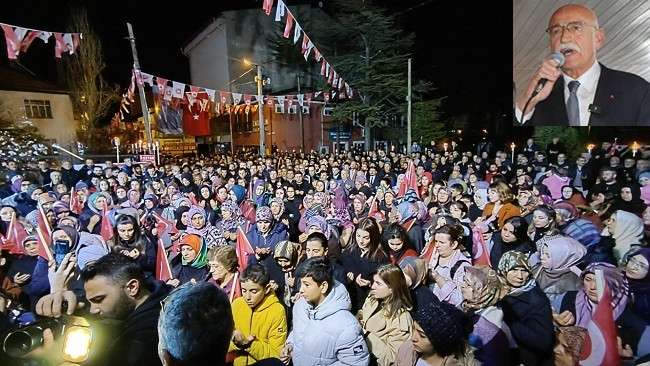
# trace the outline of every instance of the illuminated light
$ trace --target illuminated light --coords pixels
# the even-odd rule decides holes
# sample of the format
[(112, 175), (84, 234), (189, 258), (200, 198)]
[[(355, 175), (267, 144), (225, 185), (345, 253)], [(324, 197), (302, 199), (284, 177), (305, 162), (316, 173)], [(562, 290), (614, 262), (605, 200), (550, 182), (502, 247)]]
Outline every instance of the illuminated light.
[(63, 353), (65, 361), (74, 362), (82, 362), (87, 360), (90, 351), (90, 347), (92, 339), (92, 331), (87, 327), (73, 326), (66, 331), (63, 347)]

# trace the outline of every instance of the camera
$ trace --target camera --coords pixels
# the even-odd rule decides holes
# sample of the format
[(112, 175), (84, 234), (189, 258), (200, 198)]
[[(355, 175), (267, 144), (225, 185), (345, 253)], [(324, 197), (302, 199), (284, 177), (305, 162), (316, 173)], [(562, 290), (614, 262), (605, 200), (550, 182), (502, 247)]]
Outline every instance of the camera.
[(5, 336), (2, 342), (2, 350), (8, 355), (15, 358), (21, 358), (44, 344), (43, 331), (46, 329), (51, 329), (54, 335), (55, 339), (63, 337), (62, 348), (63, 360), (76, 363), (87, 361), (90, 351), (90, 347), (93, 340), (93, 333), (87, 320), (81, 317), (75, 316), (63, 316), (60, 318), (38, 318), (34, 323), (21, 327), (10, 332)]

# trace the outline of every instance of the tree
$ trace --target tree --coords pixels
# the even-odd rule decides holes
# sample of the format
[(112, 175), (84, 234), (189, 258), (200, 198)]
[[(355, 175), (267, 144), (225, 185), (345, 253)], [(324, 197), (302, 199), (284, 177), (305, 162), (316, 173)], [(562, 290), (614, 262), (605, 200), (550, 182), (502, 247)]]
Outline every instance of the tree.
[(446, 124), (443, 120), (440, 111), (440, 106), (444, 98), (436, 99), (412, 103), (412, 131), (413, 141), (428, 145), (433, 140), (439, 140), (447, 135), (447, 128)]
[(0, 100), (0, 156), (11, 159), (23, 162), (34, 161), (48, 154), (48, 148), (44, 143), (44, 139), (35, 126), (28, 121), (21, 121), (18, 112), (4, 101)]
[(579, 128), (551, 127), (535, 127), (534, 137), (537, 144), (544, 148), (550, 143), (554, 137), (560, 138), (560, 142), (565, 146), (568, 155), (572, 157), (578, 157), (580, 153), (585, 152), (585, 146), (587, 139), (587, 129)]
[[(349, 120), (353, 113), (359, 116), (359, 125), (364, 129), (366, 150), (370, 148), (372, 129), (386, 126), (393, 117), (403, 115), (405, 111), (407, 88), (407, 61), (414, 43), (414, 35), (402, 32), (394, 16), (388, 14), (381, 8), (360, 0), (347, 1), (335, 0), (333, 6), (335, 10), (332, 15), (334, 20), (321, 21), (322, 36), (326, 43), (333, 46), (323, 49), (329, 61), (354, 90), (355, 98), (339, 101), (334, 108), (333, 118), (338, 121)], [(418, 100), (421, 93), (431, 88), (429, 83), (415, 81), (413, 85), (413, 100)]]
[(73, 10), (69, 24), (70, 31), (83, 33), (83, 37), (80, 45), (75, 53), (64, 58), (65, 78), (74, 109), (80, 115), (80, 122), (77, 132), (78, 137), (85, 145), (97, 147), (108, 144), (108, 139), (102, 139), (96, 142), (98, 135), (96, 131), (99, 121), (106, 117), (107, 113), (113, 104), (119, 101), (119, 87), (115, 85), (109, 85), (103, 77), (102, 73), (106, 66), (104, 61), (101, 42), (90, 26), (86, 10), (81, 7)]
[[(350, 99), (334, 99), (333, 120), (339, 124), (348, 123), (353, 115), (357, 116), (358, 125), (364, 129), (365, 143), (366, 149), (370, 149), (373, 129), (389, 126), (389, 121), (397, 120), (406, 115), (407, 75), (407, 61), (414, 43), (414, 36), (401, 31), (395, 17), (386, 13), (385, 9), (372, 5), (370, 1), (354, 0), (333, 0), (327, 7), (333, 9), (327, 17), (307, 17), (301, 18), (311, 20), (313, 27), (306, 28), (319, 49), (328, 61), (353, 90), (354, 96)], [(321, 66), (312, 64), (308, 68), (292, 39), (287, 40), (282, 37), (283, 22), (275, 35), (275, 40), (270, 39), (276, 59), (286, 64), (292, 64), (299, 73), (308, 72), (318, 82), (312, 87), (317, 90), (326, 90), (330, 88), (319, 74)], [(431, 89), (431, 84), (416, 80), (413, 84), (413, 101), (421, 100), (421, 94)], [(300, 23), (304, 27), (308, 27), (309, 23)]]

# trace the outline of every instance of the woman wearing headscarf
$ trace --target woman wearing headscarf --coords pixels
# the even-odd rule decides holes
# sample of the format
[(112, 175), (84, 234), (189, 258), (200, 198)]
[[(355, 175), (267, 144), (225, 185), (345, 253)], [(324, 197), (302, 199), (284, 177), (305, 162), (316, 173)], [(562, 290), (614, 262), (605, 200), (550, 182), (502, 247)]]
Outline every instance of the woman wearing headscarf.
[(562, 201), (567, 201), (577, 206), (586, 206), (587, 203), (582, 193), (571, 185), (564, 185), (561, 190), (561, 198), (555, 202)]
[(218, 237), (217, 244), (219, 246), (227, 244), (234, 244), (236, 240), (237, 231), (240, 226), (245, 233), (249, 230), (249, 223), (242, 216), (238, 206), (233, 200), (225, 200), (221, 206), (222, 218), (216, 223), (215, 227), (218, 233), (217, 236)]
[(614, 200), (610, 209), (614, 211), (621, 210), (629, 212), (641, 217), (643, 212), (647, 206), (641, 198), (641, 188), (636, 184), (632, 183), (622, 184), (620, 191), (620, 197), (615, 199)]
[(363, 193), (359, 193), (352, 196), (352, 204), (350, 208), (350, 216), (354, 224), (358, 224), (362, 219), (368, 216), (369, 210), (366, 197)]
[(275, 265), (273, 256), (276, 245), (280, 242), (288, 238), (287, 228), (284, 224), (274, 222), (273, 216), (271, 210), (268, 206), (262, 206), (257, 209), (255, 226), (247, 233), (247, 237), (255, 252), (255, 256), (248, 259), (261, 264), (268, 270), (271, 271)]
[(622, 263), (628, 251), (634, 247), (641, 246), (644, 234), (644, 227), (642, 219), (636, 215), (627, 211), (617, 210), (605, 221), (606, 227), (601, 234), (601, 240), (598, 246), (603, 247), (613, 247), (614, 255), (618, 263)]
[(152, 193), (147, 193), (144, 197), (144, 211), (143, 215), (146, 216), (154, 213), (158, 215), (162, 214), (163, 209), (159, 207), (159, 200), (158, 196)]
[(406, 283), (410, 288), (412, 303), (412, 312), (417, 311), (418, 306), (432, 302), (439, 302), (431, 290), (427, 287), (428, 272), (427, 263), (424, 259), (416, 257), (406, 257), (399, 263), (399, 267), (401, 268), (406, 280)]
[(87, 205), (84, 208), (79, 217), (79, 220), (81, 224), (81, 230), (96, 234), (100, 234), (104, 208), (110, 209), (112, 205), (112, 199), (109, 193), (103, 192), (95, 192), (89, 196)]
[(187, 282), (193, 281), (197, 282), (203, 282), (207, 280), (209, 272), (208, 263), (207, 246), (204, 240), (199, 236), (192, 234), (186, 234), (180, 240), (179, 244), (180, 248), (180, 252), (171, 258), (170, 262), (173, 279), (166, 282), (173, 287), (177, 287)]
[(552, 307), (555, 312), (559, 311), (562, 298), (567, 291), (575, 291), (579, 289), (581, 285), (580, 275), (581, 271), (577, 266), (588, 250), (579, 242), (572, 238), (560, 235), (543, 237), (540, 241), (540, 263), (538, 267), (534, 268), (535, 278), (536, 282), (549, 299)]
[(215, 246), (223, 245), (223, 237), (215, 226), (212, 226), (207, 220), (207, 216), (204, 209), (198, 206), (193, 206), (188, 210), (188, 215), (190, 219), (190, 223), (187, 228), (186, 233), (197, 235), (205, 241), (208, 248), (209, 249)]
[(650, 325), (650, 277), (649, 273), (650, 255), (650, 248), (640, 248), (631, 251), (628, 255), (625, 265), (625, 276), (629, 284), (630, 290), (630, 301), (635, 312), (646, 321)]
[(498, 266), (498, 273), (510, 289), (507, 295), (499, 302), (504, 314), (504, 320), (510, 329), (512, 336), (518, 347), (516, 351), (511, 354), (516, 364), (522, 363), (526, 365), (553, 365), (552, 350), (555, 342), (551, 307), (548, 299), (535, 282), (529, 265), (527, 255), (516, 251), (509, 251), (502, 256)]
[(502, 228), (493, 234), (488, 244), (490, 252), (490, 261), (492, 268), (497, 268), (500, 260), (504, 253), (512, 250), (524, 253), (530, 256), (537, 251), (536, 247), (530, 240), (528, 236), (528, 225), (523, 217), (515, 216), (506, 220)]
[(420, 253), (424, 247), (424, 234), (421, 223), (418, 219), (418, 215), (420, 212), (419, 207), (416, 202), (417, 198), (413, 190), (408, 190), (403, 198), (401, 203), (397, 206), (398, 216), (398, 223), (403, 227), (407, 234), (410, 244), (417, 253)]
[(194, 182), (194, 180), (191, 174), (189, 173), (183, 173), (181, 176), (180, 180), (181, 182), (181, 186), (179, 187), (179, 191), (186, 194), (192, 193), (196, 194), (198, 188)]
[(599, 262), (595, 262), (588, 265), (581, 275), (583, 286), (580, 290), (567, 292), (562, 301), (561, 313), (553, 317), (560, 326), (575, 325), (587, 328), (590, 322), (599, 299), (596, 282), (596, 271), (602, 271), (604, 281), (611, 294), (613, 315), (617, 328), (618, 337), (622, 338), (621, 348), (631, 350), (634, 356), (642, 357), (650, 353), (650, 327), (633, 309), (629, 302), (629, 284), (622, 271), (612, 264)]
[(278, 197), (274, 197), (269, 200), (269, 206), (273, 215), (274, 221), (284, 224), (287, 228), (290, 238), (294, 238), (297, 240), (299, 233), (297, 221), (291, 220), (289, 212), (285, 208), (285, 204), (283, 199)]
[(116, 222), (113, 228), (114, 233), (112, 238), (107, 243), (112, 252), (121, 253), (137, 261), (147, 276), (152, 276), (155, 272), (157, 249), (155, 241), (144, 233), (140, 226), (139, 220), (134, 216), (126, 213), (116, 215)]
[(283, 240), (276, 244), (273, 254), (274, 264), (268, 271), (270, 278), (277, 284), (276, 294), (285, 308), (290, 309), (293, 305), (292, 297), (296, 294), (300, 284), (299, 280), (295, 275), (299, 260), (300, 244), (292, 242), (287, 240)]
[(138, 210), (142, 208), (143, 202), (141, 198), (141, 194), (139, 190), (135, 189), (130, 189), (127, 193), (127, 200), (121, 204), (122, 209), (123, 208), (133, 208), (138, 209)]
[(230, 189), (229, 194), (231, 199), (238, 205), (243, 217), (252, 224), (255, 223), (256, 212), (254, 203), (246, 199), (246, 189), (242, 186), (235, 184)]
[(503, 319), (503, 311), (495, 305), (507, 294), (508, 288), (502, 281), (494, 270), (488, 267), (478, 267), (470, 266), (465, 269), (465, 275), (460, 288), (463, 296), (462, 308), (471, 318), (473, 322), (473, 330), (470, 336), (470, 345), (474, 347), (475, 358), (480, 361), (482, 365), (509, 365), (509, 342), (507, 334), (509, 330)]

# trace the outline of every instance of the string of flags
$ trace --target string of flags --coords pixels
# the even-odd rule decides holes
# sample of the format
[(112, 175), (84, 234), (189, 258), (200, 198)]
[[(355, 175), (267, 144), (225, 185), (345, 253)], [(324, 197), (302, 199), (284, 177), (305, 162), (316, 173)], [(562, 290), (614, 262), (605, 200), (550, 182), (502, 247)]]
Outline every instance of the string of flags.
[(82, 38), (82, 33), (64, 33), (38, 30), (0, 23), (0, 27), (2, 27), (5, 36), (7, 55), (8, 59), (13, 60), (17, 59), (20, 54), (26, 52), (35, 39), (39, 39), (47, 44), (52, 37), (55, 39), (55, 58), (61, 58), (63, 53), (74, 54), (78, 47)]
[[(321, 64), (321, 69), (320, 74), (325, 78), (326, 82), (341, 93), (339, 98), (352, 98), (354, 91), (342, 77), (325, 58), (298, 22), (296, 18), (286, 5), (283, 0), (278, 0), (275, 15), (275, 21), (279, 22), (286, 16), (283, 36), (288, 39), (292, 39), (294, 44), (298, 42), (302, 35), (301, 52), (307, 62), (313, 49), (313, 57), (316, 62)], [(263, 11), (270, 17), (275, 0), (263, 0)]]
[(124, 113), (130, 113), (131, 106), (135, 101), (136, 86), (151, 86), (154, 97), (155, 117), (159, 131), (168, 134), (176, 135), (184, 133), (188, 135), (199, 136), (210, 135), (210, 125), (209, 120), (211, 114), (238, 113), (242, 112), (247, 115), (258, 111), (258, 98), (271, 107), (276, 103), (289, 107), (296, 103), (301, 106), (309, 107), (311, 103), (326, 104), (338, 95), (337, 91), (319, 91), (306, 93), (285, 95), (256, 95), (211, 89), (175, 81), (133, 69), (131, 77), (131, 83), (123, 95), (119, 112), (112, 117), (112, 126), (117, 127), (125, 118)]
[[(218, 90), (196, 86), (171, 80), (137, 70), (133, 70), (130, 84), (127, 90), (122, 96), (120, 112), (123, 120), (124, 114), (129, 112), (131, 104), (135, 101), (136, 85), (150, 86), (157, 96), (161, 97), (162, 101), (169, 102), (176, 100), (184, 101), (192, 105), (205, 99), (214, 104), (217, 113), (223, 113), (226, 106), (234, 106), (237, 112), (240, 107), (256, 107), (259, 96), (254, 94), (249, 94)], [(309, 105), (322, 97), (322, 102), (327, 103), (341, 94), (336, 91), (317, 91), (307, 93), (272, 96), (266, 95), (261, 96), (263, 102), (271, 106), (277, 103), (289, 107), (294, 104), (294, 99), (300, 107)]]

